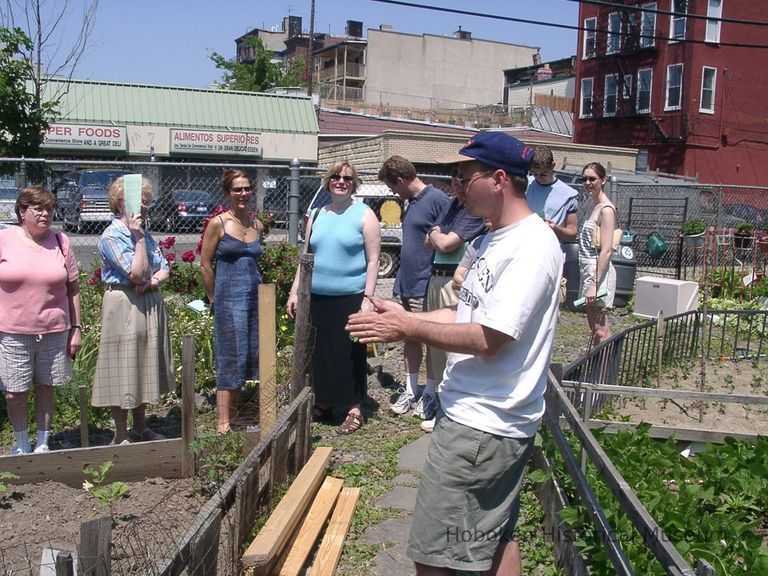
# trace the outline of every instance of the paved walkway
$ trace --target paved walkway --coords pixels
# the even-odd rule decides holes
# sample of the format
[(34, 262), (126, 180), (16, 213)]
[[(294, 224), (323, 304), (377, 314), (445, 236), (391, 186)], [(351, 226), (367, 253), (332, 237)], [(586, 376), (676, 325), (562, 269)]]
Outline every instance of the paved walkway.
[(415, 505), (418, 483), (418, 476), (424, 465), (430, 434), (425, 434), (416, 440), (400, 449), (398, 457), (398, 465), (401, 473), (393, 480), (393, 488), (377, 502), (380, 506), (408, 512), (407, 516), (388, 519), (381, 523), (368, 529), (361, 537), (361, 542), (375, 544), (391, 541), (394, 545), (379, 551), (376, 558), (375, 574), (390, 576), (413, 576), (415, 572), (413, 562), (404, 555), (411, 524), (411, 516)]

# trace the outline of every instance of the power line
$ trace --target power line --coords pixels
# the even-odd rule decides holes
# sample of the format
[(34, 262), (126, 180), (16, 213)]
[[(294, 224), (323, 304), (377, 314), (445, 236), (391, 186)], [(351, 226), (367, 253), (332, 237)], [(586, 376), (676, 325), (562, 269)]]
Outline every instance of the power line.
[[(496, 20), (541, 26), (553, 28), (581, 31), (587, 31), (585, 27), (577, 25), (562, 24), (530, 19), (525, 19), (458, 9), (427, 5), (399, 0), (369, 0), (374, 2), (428, 10)], [(768, 45), (763, 45), (732, 42), (719, 42), (714, 45), (724, 47), (767, 49)], [(682, 43), (713, 45), (713, 43), (702, 40), (689, 39), (675, 39), (676, 44), (684, 44)], [(591, 31), (614, 34), (618, 36), (632, 36), (630, 32), (613, 32), (606, 29), (596, 28), (588, 30)], [(643, 35), (644, 38), (651, 38), (658, 40), (670, 41), (668, 37), (655, 35), (651, 36)]]
[(623, 10), (636, 10), (644, 12), (666, 15), (677, 16), (683, 16), (687, 18), (737, 24), (761, 26), (768, 26), (768, 22), (747, 20), (731, 18), (715, 17), (704, 15), (658, 9), (651, 9), (644, 6), (622, 4), (605, 0), (565, 0), (581, 4), (589, 4), (607, 7), (611, 7)]

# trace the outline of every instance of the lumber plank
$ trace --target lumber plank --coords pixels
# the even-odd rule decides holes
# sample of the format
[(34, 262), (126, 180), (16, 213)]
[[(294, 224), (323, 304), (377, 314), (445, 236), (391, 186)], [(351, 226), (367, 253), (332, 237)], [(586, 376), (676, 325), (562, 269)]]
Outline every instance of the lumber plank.
[(5, 455), (0, 457), (0, 470), (11, 472), (19, 477), (5, 481), (10, 484), (33, 483), (54, 480), (75, 488), (81, 488), (84, 478), (83, 469), (87, 466), (98, 467), (102, 462), (111, 460), (114, 464), (107, 477), (107, 482), (118, 480), (129, 482), (139, 481), (154, 477), (178, 478), (182, 476), (181, 459), (182, 439), (168, 439), (124, 445), (104, 446), (57, 450), (43, 454), (30, 454), (18, 456)]
[(360, 493), (360, 488), (344, 488), (341, 492), (332, 517), (319, 549), (312, 570), (312, 576), (333, 576), (339, 561), (344, 543)]
[(308, 557), (334, 505), (343, 486), (343, 480), (331, 477), (326, 477), (314, 500), (313, 504), (303, 522), (282, 566), (278, 566), (280, 576), (298, 576)]
[(258, 289), (259, 357), (259, 374), (260, 378), (259, 391), (259, 427), (262, 437), (275, 425), (277, 418), (276, 352), (276, 321), (275, 317), (276, 301), (276, 288), (274, 284), (259, 284)]
[(267, 566), (275, 560), (317, 492), (325, 475), (325, 471), (330, 459), (332, 449), (328, 447), (318, 447), (292, 483), (285, 495), (278, 504), (262, 529), (248, 547), (243, 557), (243, 566), (261, 568)]

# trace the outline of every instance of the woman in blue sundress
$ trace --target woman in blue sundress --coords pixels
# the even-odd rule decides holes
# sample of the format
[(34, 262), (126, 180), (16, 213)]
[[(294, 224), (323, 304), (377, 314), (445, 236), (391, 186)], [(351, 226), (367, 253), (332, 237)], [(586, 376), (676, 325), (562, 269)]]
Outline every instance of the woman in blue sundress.
[(232, 415), (236, 413), (239, 392), (245, 381), (258, 379), (258, 286), (262, 281), (258, 264), (265, 227), (250, 213), (249, 206), (253, 191), (250, 178), (241, 170), (227, 169), (222, 176), (222, 188), (230, 206), (227, 211), (213, 218), (206, 227), (201, 254), (201, 271), (215, 320), (215, 337), (218, 433), (230, 432)]

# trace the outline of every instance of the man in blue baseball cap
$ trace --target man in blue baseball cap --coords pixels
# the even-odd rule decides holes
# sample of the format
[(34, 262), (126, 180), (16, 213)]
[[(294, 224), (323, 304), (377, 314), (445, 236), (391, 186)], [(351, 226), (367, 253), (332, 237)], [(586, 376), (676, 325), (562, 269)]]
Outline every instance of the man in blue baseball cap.
[(373, 299), (375, 311), (351, 315), (346, 329), (362, 342), (389, 342), (406, 339), (420, 341), (450, 352), (443, 380), (438, 388), (440, 407), (421, 478), (407, 552), (415, 562), (417, 575), (455, 574), (457, 570), (509, 575), (521, 574), (519, 552), (513, 537), (519, 509), (519, 493), (523, 474), (544, 409), (544, 393), (558, 313), (558, 292), (564, 259), (558, 241), (547, 224), (529, 209), (526, 198), (527, 176), (533, 149), (503, 132), (481, 132), (474, 136), (457, 154), (437, 161), (456, 164), (455, 191), (461, 195), (470, 214), (489, 219), (492, 228), (481, 243), (460, 291), (458, 307), (411, 314), (394, 302)]

